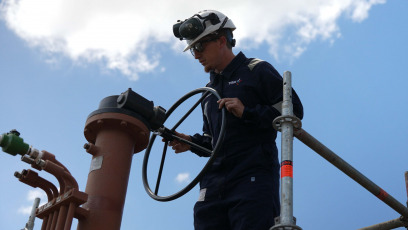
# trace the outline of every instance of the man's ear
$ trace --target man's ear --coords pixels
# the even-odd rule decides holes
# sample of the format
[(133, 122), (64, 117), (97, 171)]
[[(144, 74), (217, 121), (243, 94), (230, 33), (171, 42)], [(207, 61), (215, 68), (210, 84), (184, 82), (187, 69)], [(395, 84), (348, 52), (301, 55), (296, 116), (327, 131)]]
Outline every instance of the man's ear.
[(222, 46), (226, 45), (224, 46), (226, 46), (227, 40), (225, 36), (221, 36), (219, 39), (221, 47)]

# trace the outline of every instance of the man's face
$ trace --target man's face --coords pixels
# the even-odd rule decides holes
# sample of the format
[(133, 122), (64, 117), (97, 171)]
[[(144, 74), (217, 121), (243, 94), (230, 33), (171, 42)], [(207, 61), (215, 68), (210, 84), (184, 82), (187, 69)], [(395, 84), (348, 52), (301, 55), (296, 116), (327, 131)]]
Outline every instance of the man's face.
[(219, 41), (218, 43), (219, 38), (204, 38), (199, 41), (193, 46), (198, 48), (200, 49), (192, 48), (192, 50), (191, 50), (194, 56), (204, 67), (205, 72), (209, 73), (212, 69), (216, 71), (219, 64), (220, 55), (219, 54)]

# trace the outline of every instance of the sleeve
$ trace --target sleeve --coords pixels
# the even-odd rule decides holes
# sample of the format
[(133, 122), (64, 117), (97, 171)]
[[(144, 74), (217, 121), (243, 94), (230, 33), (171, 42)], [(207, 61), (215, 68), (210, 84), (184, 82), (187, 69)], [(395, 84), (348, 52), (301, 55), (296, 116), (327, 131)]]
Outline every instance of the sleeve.
[[(283, 79), (273, 66), (266, 62), (261, 62), (251, 71), (254, 71), (254, 77), (256, 77), (258, 81), (256, 85), (256, 91), (261, 100), (261, 102), (254, 107), (245, 107), (242, 118), (244, 122), (258, 127), (259, 128), (271, 128), (273, 120), (277, 117), (281, 115), (281, 107), (283, 99)], [(296, 116), (301, 119), (303, 118), (303, 106), (296, 92), (292, 88), (292, 99), (295, 117)]]

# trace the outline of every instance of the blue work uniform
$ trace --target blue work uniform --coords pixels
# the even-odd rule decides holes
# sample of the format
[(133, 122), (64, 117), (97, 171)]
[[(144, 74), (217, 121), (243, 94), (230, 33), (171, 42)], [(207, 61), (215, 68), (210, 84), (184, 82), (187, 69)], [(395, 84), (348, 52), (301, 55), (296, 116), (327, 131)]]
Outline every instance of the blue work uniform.
[[(199, 198), (194, 208), (194, 225), (196, 230), (247, 230), (251, 229), (266, 230), (273, 226), (275, 217), (279, 216), (280, 210), (279, 187), (279, 171), (278, 152), (275, 141), (277, 133), (272, 124), (273, 120), (281, 114), (283, 83), (282, 78), (272, 65), (259, 59), (247, 58), (241, 51), (220, 74), (210, 72), (210, 82), (206, 85), (216, 90), (222, 98), (238, 98), (245, 107), (242, 117), (238, 118), (231, 113), (226, 112), (226, 133), (220, 152), (208, 171), (200, 181), (200, 193)], [(217, 98), (211, 94), (201, 102), (203, 117), (203, 134), (195, 134), (192, 138), (193, 142), (212, 150), (218, 139), (221, 123), (221, 111), (218, 107)], [(299, 98), (294, 90), (292, 94), (294, 113), (301, 120), (303, 116), (303, 108)], [(192, 149), (198, 156), (206, 156), (205, 153)]]

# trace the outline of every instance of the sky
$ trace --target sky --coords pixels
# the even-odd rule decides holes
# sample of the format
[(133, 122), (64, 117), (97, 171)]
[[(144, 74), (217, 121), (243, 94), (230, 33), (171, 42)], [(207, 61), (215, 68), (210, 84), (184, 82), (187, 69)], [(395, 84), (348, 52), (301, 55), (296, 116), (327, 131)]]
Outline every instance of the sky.
[[(408, 63), (408, 26), (408, 0), (365, 0), (221, 1), (210, 0), (196, 4), (181, 0), (170, 1), (88, 0), (36, 0), (2, 0), (0, 4), (0, 134), (17, 128), (26, 142), (38, 149), (50, 151), (67, 167), (78, 182), (80, 190), (84, 192), (92, 156), (82, 148), (86, 141), (83, 132), (87, 116), (97, 109), (100, 101), (107, 96), (120, 94), (129, 88), (167, 110), (181, 97), (194, 89), (205, 86), (209, 79), (202, 66), (187, 52), (181, 52), (186, 44), (173, 37), (172, 26), (179, 19), (183, 20), (204, 9), (216, 9), (227, 15), (238, 28), (233, 32), (238, 44), (233, 50), (235, 54), (241, 51), (248, 57), (255, 57), (268, 61), (281, 73), (291, 70), (293, 86), (302, 100), (305, 111), (303, 125), (304, 129), (403, 204), (408, 200), (404, 177), (406, 166), (408, 125), (405, 121), (408, 99), (406, 67)], [(400, 217), (400, 215), (295, 138), (294, 143), (294, 214), (298, 225), (304, 229), (357, 229)], [(141, 174), (144, 151), (134, 154), (124, 210), (121, 229), (175, 229), (186, 230), (193, 229), (193, 207), (199, 195), (197, 186), (178, 200), (167, 202), (159, 202), (152, 199), (144, 191)], [(40, 197), (42, 205), (46, 200), (44, 193), (19, 182), (12, 174), (30, 167), (17, 157), (2, 152), (0, 172), (1, 191), (0, 229), (22, 229), (27, 221), (35, 197)], [(169, 155), (165, 165), (161, 187), (164, 196), (177, 192), (193, 179), (207, 160), (188, 153)], [(201, 130), (200, 111), (195, 111), (178, 130), (193, 134)], [(163, 145), (156, 140), (148, 166), (149, 178), (155, 178), (157, 164)], [(169, 118), (167, 125), (181, 117), (188, 106), (189, 100)], [(54, 177), (41, 170), (40, 175), (56, 184)], [(40, 229), (42, 220), (36, 219), (34, 230)], [(280, 150), (280, 136), (277, 141)], [(71, 229), (76, 229), (76, 221)]]

